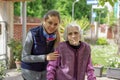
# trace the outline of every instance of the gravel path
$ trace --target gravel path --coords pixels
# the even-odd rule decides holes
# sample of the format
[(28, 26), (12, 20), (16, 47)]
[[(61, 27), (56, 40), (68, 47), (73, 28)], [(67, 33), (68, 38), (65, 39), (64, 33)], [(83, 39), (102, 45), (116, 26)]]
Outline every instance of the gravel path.
[[(14, 69), (11, 69), (13, 70), (9, 70), (7, 73), (7, 77), (3, 80), (23, 80), (20, 72), (19, 72)], [(114, 79), (105, 77), (97, 77), (97, 80), (116, 80), (118, 79)], [(87, 79), (86, 78), (86, 80), (87, 80)]]

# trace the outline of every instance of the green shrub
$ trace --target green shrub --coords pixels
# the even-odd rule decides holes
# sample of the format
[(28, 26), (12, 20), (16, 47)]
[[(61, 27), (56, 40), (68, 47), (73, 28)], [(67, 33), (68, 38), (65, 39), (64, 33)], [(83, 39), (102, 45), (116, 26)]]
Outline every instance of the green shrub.
[(116, 68), (120, 68), (120, 61), (119, 57), (113, 57), (107, 60), (107, 66), (110, 67)]
[(21, 57), (22, 49), (22, 45), (20, 41), (17, 41), (13, 39), (12, 38), (8, 44), (9, 47), (11, 48), (15, 61), (21, 61)]
[(3, 79), (5, 77), (6, 73), (5, 72), (6, 68), (4, 64), (1, 62), (0, 63), (0, 79)]
[[(92, 55), (92, 60), (93, 64), (98, 64), (102, 65), (106, 67), (108, 66), (108, 62), (107, 61), (111, 58), (113, 58), (119, 55), (115, 55), (117, 54), (117, 45), (115, 44), (111, 44), (113, 45), (91, 45), (91, 55), (92, 53), (91, 57)], [(119, 57), (120, 59), (120, 56)]]
[(98, 38), (98, 40), (96, 42), (97, 45), (107, 45), (108, 43), (106, 38)]

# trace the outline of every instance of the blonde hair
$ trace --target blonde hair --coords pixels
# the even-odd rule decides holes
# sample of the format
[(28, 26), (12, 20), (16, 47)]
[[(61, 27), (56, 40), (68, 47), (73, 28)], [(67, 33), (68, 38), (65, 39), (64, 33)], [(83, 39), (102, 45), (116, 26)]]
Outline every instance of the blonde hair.
[(61, 40), (60, 35), (60, 33), (59, 28), (56, 32), (56, 42), (55, 40), (54, 48), (56, 48)]

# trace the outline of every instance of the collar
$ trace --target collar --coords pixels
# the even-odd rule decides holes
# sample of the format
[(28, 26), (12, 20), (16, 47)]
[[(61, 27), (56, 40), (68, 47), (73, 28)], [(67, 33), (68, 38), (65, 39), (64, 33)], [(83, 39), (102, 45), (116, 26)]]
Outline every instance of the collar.
[(46, 39), (48, 41), (52, 41), (56, 39), (56, 34), (52, 33), (53, 34), (48, 34), (43, 27), (43, 35)]
[(71, 47), (75, 49), (79, 49), (80, 48), (80, 44), (76, 46), (70, 44), (69, 41), (66, 41), (67, 44)]

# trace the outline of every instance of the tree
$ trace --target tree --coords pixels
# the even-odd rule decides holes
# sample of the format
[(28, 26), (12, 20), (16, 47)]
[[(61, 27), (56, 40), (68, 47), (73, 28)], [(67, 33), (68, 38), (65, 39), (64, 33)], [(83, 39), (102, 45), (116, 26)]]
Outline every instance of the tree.
[(108, 3), (109, 1), (110, 5), (114, 6), (115, 2), (119, 1), (117, 0), (99, 0), (99, 4), (103, 6), (107, 1)]
[[(64, 0), (34, 0), (36, 1), (27, 2), (27, 16), (42, 18), (47, 11), (53, 9), (58, 10), (63, 18), (66, 16), (71, 17), (72, 15), (72, 3), (76, 0), (68, 0), (70, 1)], [(87, 16), (87, 18), (90, 18), (91, 6), (92, 5), (87, 5), (86, 2), (86, 0), (81, 0), (75, 4), (75, 11), (74, 9), (75, 13), (74, 11), (75, 15), (75, 19), (81, 19), (83, 15), (84, 17)], [(18, 16), (20, 16), (20, 3), (16, 2), (14, 4), (14, 14)]]
[[(53, 9), (54, 9), (54, 7), (57, 1), (55, 0), (34, 0), (36, 1), (27, 2), (27, 16), (34, 17), (42, 18), (47, 11)], [(14, 5), (14, 15), (19, 16), (20, 16), (20, 3), (19, 2), (15, 2)]]
[(81, 19), (83, 16), (88, 18), (90, 21), (91, 15), (91, 11), (92, 5), (87, 5), (86, 0), (78, 0), (80, 1), (76, 3), (75, 6), (75, 19)]
[(107, 21), (108, 20), (104, 20), (107, 16), (108, 12), (108, 8), (106, 7), (102, 9), (94, 9), (94, 13), (95, 11), (97, 15), (95, 18), (95, 22), (96, 21), (100, 22), (100, 24), (106, 23)]

